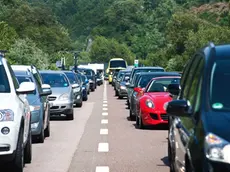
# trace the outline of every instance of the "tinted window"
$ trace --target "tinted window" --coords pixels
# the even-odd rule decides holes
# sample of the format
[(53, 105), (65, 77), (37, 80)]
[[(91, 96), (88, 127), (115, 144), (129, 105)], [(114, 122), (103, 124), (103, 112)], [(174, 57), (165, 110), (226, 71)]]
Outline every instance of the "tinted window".
[(126, 62), (123, 60), (112, 60), (114, 61), (110, 61), (110, 68), (120, 68), (118, 67), (126, 68)]
[(22, 82), (33, 82), (31, 77), (23, 76), (17, 76), (16, 74), (16, 77), (20, 85)]
[(148, 92), (166, 92), (167, 90), (168, 85), (171, 84), (179, 84), (180, 82), (180, 78), (160, 78), (162, 79), (153, 80), (150, 85), (147, 91)]
[(69, 85), (68, 81), (64, 74), (56, 73), (41, 73), (41, 75), (45, 84), (49, 84), (52, 87), (68, 87)]
[(8, 78), (4, 67), (1, 60), (0, 61), (0, 93), (10, 93), (10, 88)]
[(130, 77), (130, 73), (128, 74), (124, 74), (122, 78), (122, 81), (125, 81), (125, 77)]
[(212, 71), (210, 85), (210, 89), (211, 107), (215, 110), (230, 110), (229, 92), (230, 84), (230, 61), (228, 60), (224, 60), (222, 61), (217, 61), (214, 65)]
[(154, 76), (148, 75), (150, 76), (141, 76), (138, 82), (137, 87), (139, 87), (143, 88), (147, 86), (147, 85), (153, 77)]
[(10, 74), (12, 78), (15, 89), (18, 89), (19, 88), (19, 84), (13, 71), (9, 63), (7, 61), (7, 64)]
[(69, 80), (71, 84), (73, 84), (77, 83), (77, 78), (76, 78), (74, 73), (67, 72), (65, 73)]

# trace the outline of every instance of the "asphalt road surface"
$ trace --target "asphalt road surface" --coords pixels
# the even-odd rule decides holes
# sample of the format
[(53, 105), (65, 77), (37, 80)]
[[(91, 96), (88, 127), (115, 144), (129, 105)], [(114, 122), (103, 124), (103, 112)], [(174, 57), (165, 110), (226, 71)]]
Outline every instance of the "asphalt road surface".
[(26, 164), (25, 168), (25, 172), (167, 172), (169, 171), (167, 155), (167, 129), (151, 129), (141, 130), (135, 128), (135, 122), (127, 119), (129, 112), (125, 105), (126, 101), (125, 99), (121, 100), (114, 96), (114, 91), (111, 85), (105, 84), (96, 88), (96, 91), (91, 93), (88, 101), (83, 104), (82, 108), (75, 108), (75, 121), (65, 121), (62, 117), (51, 120), (51, 136), (45, 140), (45, 144), (33, 144), (33, 160), (31, 164)]

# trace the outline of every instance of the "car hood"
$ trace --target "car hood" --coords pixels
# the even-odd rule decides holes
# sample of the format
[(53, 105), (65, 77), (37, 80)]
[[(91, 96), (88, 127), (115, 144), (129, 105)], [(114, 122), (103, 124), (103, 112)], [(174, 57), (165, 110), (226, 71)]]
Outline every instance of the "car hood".
[(228, 112), (208, 112), (203, 118), (203, 124), (206, 131), (206, 133), (210, 132), (217, 135), (218, 136), (224, 139), (229, 142), (230, 142), (230, 133), (229, 135), (230, 127), (230, 113)]
[(70, 87), (59, 87), (55, 88), (51, 88), (52, 92), (52, 96), (57, 96), (57, 97), (65, 93), (70, 93), (71, 89)]
[(154, 92), (156, 93), (152, 92), (154, 93), (146, 93), (151, 99), (155, 105), (155, 109), (158, 110), (164, 110), (164, 108), (163, 108), (165, 103), (171, 101), (172, 99), (172, 97), (170, 97), (170, 94), (166, 92)]

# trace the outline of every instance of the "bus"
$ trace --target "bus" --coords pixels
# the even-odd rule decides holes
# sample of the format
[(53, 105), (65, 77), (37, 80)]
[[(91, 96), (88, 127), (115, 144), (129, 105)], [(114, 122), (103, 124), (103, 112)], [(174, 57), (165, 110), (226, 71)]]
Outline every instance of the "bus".
[(127, 68), (127, 66), (128, 66), (126, 61), (124, 59), (120, 58), (114, 58), (110, 60), (108, 64), (108, 68), (107, 68), (106, 72), (108, 75), (109, 84), (113, 83), (112, 82), (112, 76), (115, 71), (123, 70)]

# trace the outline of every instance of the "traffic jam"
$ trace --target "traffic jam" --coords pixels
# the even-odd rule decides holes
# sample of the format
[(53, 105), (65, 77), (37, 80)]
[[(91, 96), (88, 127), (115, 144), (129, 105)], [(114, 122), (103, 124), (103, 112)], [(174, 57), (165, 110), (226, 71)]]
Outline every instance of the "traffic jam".
[[(224, 116), (219, 118), (220, 122), (227, 125), (226, 111), (224, 107), (228, 102), (222, 99), (224, 93), (218, 92), (220, 74), (226, 77), (229, 65), (227, 57), (223, 55), (224, 49), (230, 47), (208, 46), (200, 51), (206, 53), (215, 49), (216, 53), (216, 61), (215, 68), (205, 72), (205, 61), (210, 56), (206, 55), (196, 58), (191, 58), (182, 71), (167, 71), (163, 68), (158, 66), (148, 66), (138, 67), (138, 60), (133, 66), (129, 66), (123, 58), (116, 58), (109, 60), (107, 69), (101, 64), (80, 65), (70, 70), (38, 70), (36, 66), (16, 65), (10, 65), (2, 53), (0, 57), (0, 94), (2, 98), (0, 114), (1, 121), (0, 126), (0, 154), (3, 171), (22, 172), (37, 172), (45, 168), (49, 172), (58, 171), (57, 169), (64, 172), (85, 171), (107, 172), (112, 171), (126, 172), (139, 171), (154, 171), (156, 165), (156, 171), (184, 171), (188, 172), (199, 171), (229, 171), (229, 155), (230, 151), (224, 126), (217, 125), (218, 118), (211, 116), (217, 113)], [(24, 170), (25, 164), (34, 164), (33, 155), (37, 160), (42, 154), (32, 155), (32, 148), (38, 144), (49, 142), (53, 151), (55, 143), (49, 141), (54, 133), (52, 126), (60, 132), (59, 137), (71, 134), (65, 141), (56, 145), (64, 144), (63, 155), (59, 152), (51, 158), (45, 157), (58, 166), (52, 170), (45, 165), (39, 170), (43, 158), (29, 169)], [(201, 98), (207, 94), (207, 85), (211, 88), (211, 99), (213, 112), (209, 112), (210, 118), (206, 118), (209, 110), (205, 112), (201, 105), (207, 103)], [(69, 146), (71, 149), (66, 171), (54, 159), (62, 157)], [(110, 113), (109, 119), (101, 119), (101, 125), (108, 127), (100, 129), (100, 137), (95, 134), (99, 126), (96, 122), (100, 113), (106, 118)], [(62, 121), (77, 121), (79, 126), (74, 123), (64, 124), (51, 120), (62, 116)], [(166, 167), (159, 167), (157, 154), (165, 155), (164, 163)], [(206, 72), (211, 72), (211, 84), (203, 85), (201, 81), (205, 83), (210, 81), (202, 80), (202, 75), (210, 75)], [(98, 152), (110, 153), (104, 156), (97, 154), (94, 147), (99, 139), (104, 140), (98, 144)], [(76, 140), (78, 130), (72, 131), (75, 127), (82, 127), (81, 136)], [(72, 127), (71, 131), (61, 133), (61, 129)], [(135, 156), (139, 167), (134, 167), (131, 162), (135, 160)], [(131, 121), (135, 122), (129, 128), (123, 129)], [(42, 147), (36, 147), (36, 153), (41, 152)], [(150, 146), (155, 142), (158, 144), (156, 148)], [(132, 130), (132, 135), (128, 135), (127, 130)], [(102, 138), (101, 136), (108, 135), (109, 132), (114, 134)], [(109, 140), (114, 140), (113, 144), (108, 144)], [(153, 165), (150, 157), (155, 158)], [(143, 154), (135, 154), (144, 150)], [(136, 149), (129, 150), (133, 145)], [(150, 140), (156, 137), (152, 144)], [(82, 125), (80, 119), (85, 121)], [(124, 121), (126, 116), (129, 121)], [(149, 139), (150, 144), (144, 139)], [(141, 141), (133, 141), (133, 138)], [(126, 108), (121, 110), (121, 106)], [(157, 153), (153, 151), (162, 151)], [(160, 141), (156, 139), (160, 137)]]

